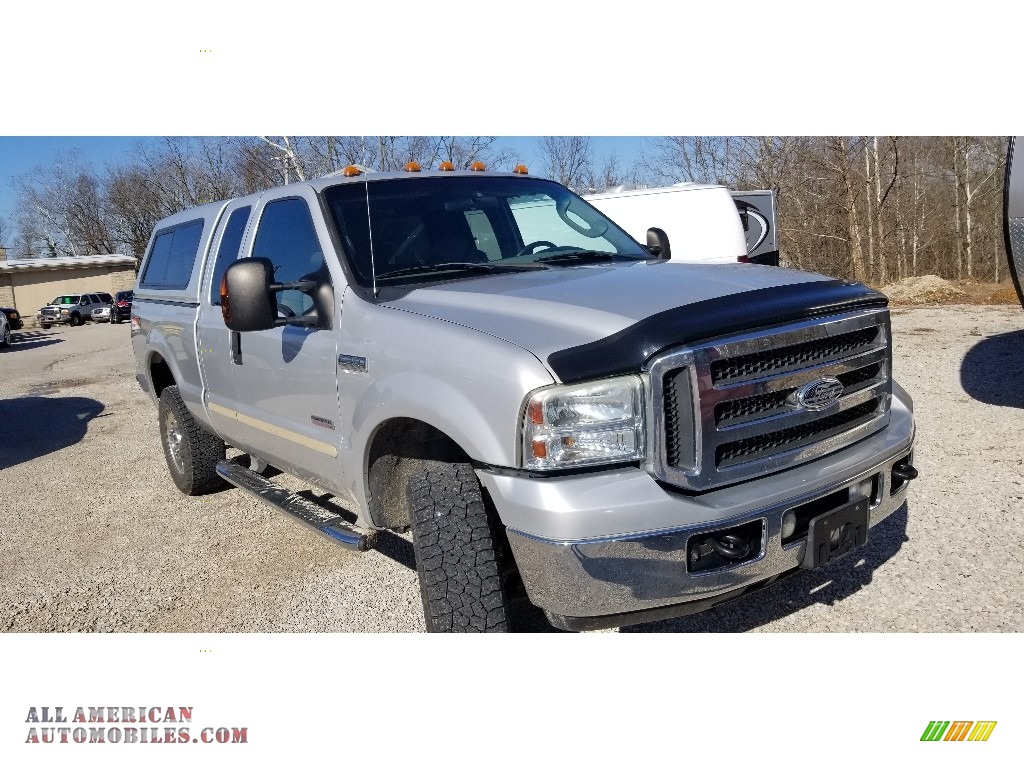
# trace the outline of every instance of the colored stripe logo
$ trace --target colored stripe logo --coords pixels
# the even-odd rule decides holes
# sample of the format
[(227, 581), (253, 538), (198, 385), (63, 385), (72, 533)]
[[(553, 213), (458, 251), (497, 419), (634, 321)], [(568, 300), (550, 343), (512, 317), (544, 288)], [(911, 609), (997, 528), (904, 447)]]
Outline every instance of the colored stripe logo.
[(921, 737), (920, 741), (988, 741), (998, 721), (930, 721)]

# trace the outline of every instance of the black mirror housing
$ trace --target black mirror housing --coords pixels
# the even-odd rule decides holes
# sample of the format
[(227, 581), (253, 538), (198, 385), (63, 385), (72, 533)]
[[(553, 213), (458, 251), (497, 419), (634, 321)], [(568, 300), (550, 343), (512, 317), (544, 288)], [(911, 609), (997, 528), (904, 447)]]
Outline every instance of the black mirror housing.
[(668, 237), (664, 230), (656, 227), (652, 227), (647, 230), (646, 236), (647, 250), (653, 255), (663, 259), (670, 259), (670, 249)]
[(233, 331), (245, 332), (273, 329), (277, 321), (276, 301), (271, 288), (274, 276), (274, 268), (270, 260), (265, 258), (246, 258), (234, 262), (225, 271), (220, 288), (222, 313), (226, 326)]

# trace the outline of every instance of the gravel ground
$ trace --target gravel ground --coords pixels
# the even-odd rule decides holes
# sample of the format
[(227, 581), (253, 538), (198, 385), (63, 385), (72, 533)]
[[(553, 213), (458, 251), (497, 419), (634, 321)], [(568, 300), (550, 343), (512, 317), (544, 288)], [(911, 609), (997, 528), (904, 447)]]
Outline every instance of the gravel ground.
[[(235, 489), (197, 498), (182, 497), (168, 477), (157, 434), (155, 410), (135, 383), (128, 325), (15, 332), (13, 347), (0, 354), (0, 488), (5, 524), (0, 531), (0, 631), (423, 631), (412, 548), (407, 539), (386, 534), (378, 550), (358, 555), (339, 548)], [(914, 396), (919, 429), (915, 463), (921, 472), (904, 507), (875, 529), (861, 552), (819, 572), (804, 572), (761, 592), (697, 616), (644, 625), (622, 631), (684, 632), (1021, 631), (1024, 625), (1024, 313), (1015, 307), (948, 306), (893, 310), (896, 379)], [(525, 626), (537, 631), (546, 628), (532, 617)], [(296, 491), (304, 486), (281, 475)]]

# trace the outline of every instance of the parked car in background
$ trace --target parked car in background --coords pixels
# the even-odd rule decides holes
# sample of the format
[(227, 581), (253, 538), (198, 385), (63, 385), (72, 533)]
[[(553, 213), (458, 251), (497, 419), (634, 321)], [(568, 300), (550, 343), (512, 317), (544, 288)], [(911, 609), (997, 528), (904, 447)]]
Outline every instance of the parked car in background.
[(126, 320), (130, 320), (132, 305), (133, 293), (132, 289), (115, 293), (111, 307), (111, 311), (109, 319), (111, 323), (119, 323)]
[(110, 321), (112, 304), (104, 304), (93, 309), (91, 315), (92, 322), (106, 322)]
[(23, 327), (23, 321), (19, 313), (15, 308), (9, 307), (0, 307), (0, 313), (5, 315), (11, 330), (21, 330)]
[(5, 349), (11, 345), (11, 327), (5, 313), (0, 312), (0, 347)]
[(73, 294), (59, 296), (38, 311), (37, 320), (42, 328), (47, 329), (56, 324), (67, 324), (73, 326), (79, 326), (88, 320), (92, 320), (92, 310), (101, 305), (108, 305), (113, 301), (113, 297), (108, 293), (104, 292), (93, 293)]

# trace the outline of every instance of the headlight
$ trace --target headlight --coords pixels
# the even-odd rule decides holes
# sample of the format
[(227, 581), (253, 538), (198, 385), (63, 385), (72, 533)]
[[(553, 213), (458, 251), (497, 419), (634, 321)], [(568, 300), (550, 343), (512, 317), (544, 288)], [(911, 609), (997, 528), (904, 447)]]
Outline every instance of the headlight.
[(551, 386), (535, 391), (526, 401), (521, 429), (522, 465), (526, 470), (549, 470), (599, 464), (643, 460), (645, 451), (643, 387), (639, 376), (624, 376), (583, 384)]
[(61, 309), (60, 313), (65, 315), (70, 314), (70, 310), (66, 309)]

